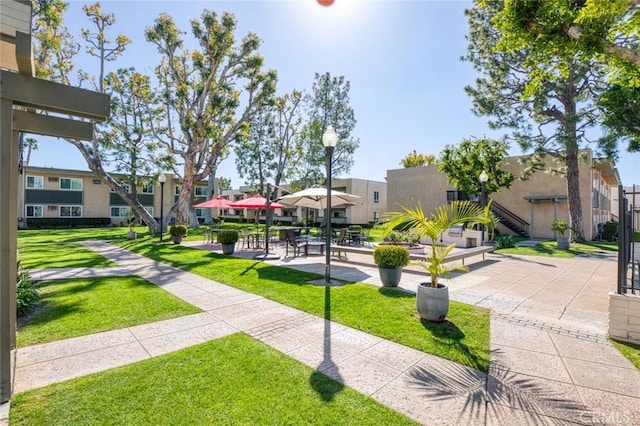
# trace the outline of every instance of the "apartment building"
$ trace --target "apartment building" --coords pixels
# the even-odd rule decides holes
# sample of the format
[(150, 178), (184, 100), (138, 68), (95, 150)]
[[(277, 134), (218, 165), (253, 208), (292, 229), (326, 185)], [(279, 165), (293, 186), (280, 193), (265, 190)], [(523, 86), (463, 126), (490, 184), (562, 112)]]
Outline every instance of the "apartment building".
[[(18, 188), (18, 223), (20, 227), (28, 227), (30, 222), (35, 223), (42, 218), (85, 218), (102, 219), (102, 223), (121, 225), (128, 223), (132, 211), (127, 203), (93, 172), (89, 171), (27, 166), (20, 177)], [(146, 210), (156, 218), (161, 214), (160, 201), (164, 202), (163, 211), (168, 212), (176, 200), (180, 191), (180, 182), (173, 174), (167, 173), (164, 188), (164, 196), (161, 197), (161, 185), (155, 180), (150, 180), (146, 184), (138, 186), (138, 198)], [(203, 201), (207, 198), (207, 182), (203, 181), (195, 185), (195, 203)], [(124, 188), (131, 190), (125, 176), (115, 175), (116, 179), (120, 178)], [(201, 215), (204, 216), (204, 209), (197, 209)]]
[[(535, 238), (553, 238), (554, 234), (550, 227), (555, 217), (569, 221), (566, 181), (565, 177), (540, 171), (535, 173), (527, 180), (515, 180), (510, 189), (503, 189), (497, 193), (489, 194), (489, 198), (493, 200), (494, 212), (501, 220), (499, 232), (515, 234), (521, 232)], [(388, 199), (388, 211), (398, 211), (402, 205), (413, 206), (419, 201), (425, 211), (432, 211), (438, 206), (457, 199), (466, 199), (477, 200), (477, 194), (464, 194), (448, 183), (446, 175), (439, 172), (437, 165), (421, 167), (387, 170)], [(581, 203), (583, 214), (583, 228), (586, 239), (592, 239), (598, 234), (598, 224), (606, 222), (614, 218), (611, 202), (611, 190), (621, 184), (617, 171), (612, 163), (594, 158), (590, 150), (585, 150), (584, 158), (579, 167)], [(504, 169), (520, 177), (523, 167), (518, 161), (522, 156), (508, 157)]]

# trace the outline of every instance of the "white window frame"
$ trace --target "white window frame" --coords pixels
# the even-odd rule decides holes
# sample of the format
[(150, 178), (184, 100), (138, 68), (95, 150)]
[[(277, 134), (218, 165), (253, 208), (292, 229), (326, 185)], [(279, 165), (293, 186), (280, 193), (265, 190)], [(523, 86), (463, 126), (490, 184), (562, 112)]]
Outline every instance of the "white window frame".
[[(60, 177), (59, 182), (59, 189), (63, 191), (82, 191), (83, 187), (83, 180), (80, 178), (76, 178)], [(66, 180), (70, 181), (69, 182), (69, 188), (63, 188), (61, 183)], [(79, 182), (79, 188), (74, 188), (73, 182)]]
[(142, 185), (141, 192), (141, 193), (146, 194), (154, 194), (154, 185), (151, 183), (146, 184)]
[(195, 213), (197, 218), (204, 218), (205, 216), (205, 208), (195, 208)]
[(153, 218), (153, 212), (154, 210), (152, 206), (143, 206), (144, 210), (146, 210)]
[[(76, 205), (60, 205), (58, 209), (59, 215), (59, 217), (83, 217), (82, 214), (82, 206)], [(64, 215), (62, 214), (62, 210), (66, 208), (68, 208), (70, 213), (69, 215)], [(77, 215), (73, 214), (74, 210), (76, 210), (80, 213)]]
[[(201, 186), (196, 186), (194, 191), (196, 197), (206, 197), (207, 195), (207, 187)], [(202, 193), (203, 192), (205, 193)]]
[[(31, 175), (27, 175), (25, 185), (27, 189), (43, 189), (44, 187), (44, 181), (43, 176)], [(33, 185), (29, 187), (29, 178), (33, 178)], [(38, 181), (39, 181), (39, 185), (34, 184)]]
[[(35, 218), (44, 217), (44, 213), (43, 205), (40, 205), (29, 204), (25, 205), (25, 216), (27, 217), (31, 217)], [(40, 213), (39, 215), (35, 214), (29, 215), (28, 213), (28, 209), (31, 208), (35, 212), (36, 209), (39, 208)]]
[[(110, 217), (119, 217), (128, 218), (130, 215), (130, 207), (128, 206), (111, 206), (110, 209)], [(118, 215), (113, 215), (113, 211), (114, 209), (118, 209)], [(123, 215), (123, 210), (126, 214)]]

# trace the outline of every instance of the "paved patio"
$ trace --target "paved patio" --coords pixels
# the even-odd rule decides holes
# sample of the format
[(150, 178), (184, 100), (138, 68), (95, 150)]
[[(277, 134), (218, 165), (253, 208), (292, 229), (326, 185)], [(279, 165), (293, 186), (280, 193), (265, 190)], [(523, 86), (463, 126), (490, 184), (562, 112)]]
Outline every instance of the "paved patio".
[[(491, 340), (492, 358), (489, 375), (299, 311), (256, 296), (150, 260), (108, 244), (91, 242), (87, 246), (118, 263), (118, 267), (106, 268), (39, 271), (39, 278), (43, 279), (135, 273), (206, 311), (200, 314), (105, 333), (19, 349), (16, 354), (15, 388), (17, 392), (133, 362), (241, 331), (326, 374), (423, 424), (640, 424), (640, 372), (606, 340), (607, 293), (615, 287), (616, 258), (609, 255), (563, 259), (491, 255), (467, 259), (471, 272), (457, 276), (449, 284), (452, 298), (492, 309)], [(332, 259), (332, 277), (348, 281), (362, 281), (380, 285), (376, 269), (369, 256), (349, 254), (348, 261)], [(269, 261), (276, 264), (324, 274), (324, 256), (310, 256)], [(408, 267), (403, 274), (402, 288), (412, 292), (425, 275), (417, 267)], [(236, 252), (238, 256), (252, 257), (256, 252)], [(214, 250), (220, 248), (211, 244), (200, 248)]]

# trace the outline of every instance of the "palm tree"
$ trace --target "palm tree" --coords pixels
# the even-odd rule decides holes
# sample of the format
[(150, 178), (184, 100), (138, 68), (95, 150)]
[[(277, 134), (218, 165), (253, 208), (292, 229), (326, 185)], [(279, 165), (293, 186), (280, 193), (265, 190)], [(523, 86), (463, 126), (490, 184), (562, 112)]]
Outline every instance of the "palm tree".
[(487, 223), (486, 211), (489, 207), (483, 208), (472, 202), (465, 200), (461, 201), (454, 201), (449, 204), (437, 207), (435, 212), (426, 215), (419, 201), (413, 209), (401, 205), (402, 212), (390, 212), (384, 215), (383, 220), (385, 227), (383, 232), (385, 236), (395, 229), (411, 230), (422, 238), (426, 237), (431, 240), (431, 247), (426, 256), (425, 260), (420, 262), (421, 266), (430, 274), (432, 287), (438, 287), (438, 277), (447, 275), (454, 270), (468, 270), (462, 265), (447, 265), (444, 261), (446, 257), (454, 248), (455, 244), (446, 245), (438, 242), (441, 234), (454, 226), (469, 223)]

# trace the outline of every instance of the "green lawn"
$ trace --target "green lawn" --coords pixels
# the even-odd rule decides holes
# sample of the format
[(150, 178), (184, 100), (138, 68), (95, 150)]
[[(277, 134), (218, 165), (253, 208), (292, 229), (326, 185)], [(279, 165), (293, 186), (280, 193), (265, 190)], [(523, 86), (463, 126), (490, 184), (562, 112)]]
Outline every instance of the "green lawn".
[(508, 254), (529, 255), (546, 256), (562, 258), (570, 258), (579, 255), (604, 253), (618, 250), (617, 242), (595, 242), (583, 243), (571, 243), (569, 250), (558, 249), (556, 241), (547, 241), (532, 247), (524, 246), (494, 250), (497, 253)]
[(20, 320), (21, 325), (17, 335), (17, 345), (21, 347), (111, 330), (183, 316), (201, 311), (142, 278), (132, 276), (84, 279), (45, 281), (38, 283), (40, 300), (34, 311), (27, 317)]
[(396, 289), (382, 288), (362, 283), (353, 283), (340, 287), (326, 288), (313, 285), (309, 282), (323, 277), (318, 275), (256, 261), (232, 257), (179, 245), (168, 244), (160, 245), (141, 238), (134, 241), (121, 242), (121, 246), (151, 258), (199, 275), (322, 317), (327, 317), (336, 322), (484, 371), (488, 370), (489, 356), (489, 310), (452, 301), (449, 316), (450, 322), (434, 323), (419, 320), (415, 313), (415, 296)]
[(615, 347), (640, 370), (640, 346), (632, 343), (617, 341), (618, 340), (609, 339)]
[[(433, 323), (419, 320), (415, 314), (415, 296), (394, 289), (380, 288), (368, 284), (358, 283), (326, 289), (308, 283), (321, 277), (317, 275), (251, 260), (235, 258), (173, 244), (159, 244), (157, 235), (150, 236), (141, 231), (137, 240), (126, 240), (126, 228), (106, 228), (101, 230), (87, 229), (78, 229), (54, 231), (59, 241), (81, 241), (91, 239), (104, 239), (151, 258), (296, 308), (364, 331), (487, 372), (489, 360), (489, 310), (452, 301), (449, 316), (451, 322)], [(38, 234), (48, 239), (52, 231), (26, 231), (33, 242), (38, 240)], [(54, 259), (58, 253), (52, 252), (48, 254)], [(24, 252), (27, 259), (30, 253)], [(19, 238), (24, 238), (22, 231)]]
[(12, 401), (10, 415), (11, 425), (154, 425), (159, 424), (264, 425), (307, 424), (402, 425), (417, 424), (406, 417), (280, 353), (245, 335), (237, 334), (225, 338), (119, 368), (15, 395)]

